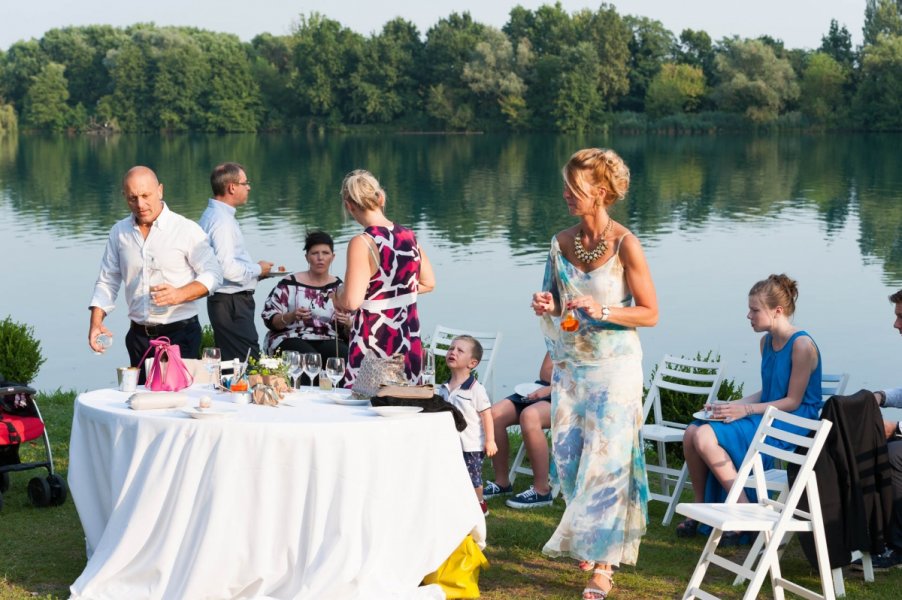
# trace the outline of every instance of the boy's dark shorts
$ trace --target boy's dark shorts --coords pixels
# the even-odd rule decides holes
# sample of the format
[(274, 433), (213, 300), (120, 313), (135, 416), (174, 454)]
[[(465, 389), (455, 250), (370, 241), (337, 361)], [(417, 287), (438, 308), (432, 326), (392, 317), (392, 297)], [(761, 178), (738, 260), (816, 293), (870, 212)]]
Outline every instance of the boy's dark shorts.
[(463, 454), (464, 460), (473, 485), (474, 489), (483, 486), (482, 473), (482, 464), (485, 457), (485, 452), (481, 451), (468, 452), (464, 451)]

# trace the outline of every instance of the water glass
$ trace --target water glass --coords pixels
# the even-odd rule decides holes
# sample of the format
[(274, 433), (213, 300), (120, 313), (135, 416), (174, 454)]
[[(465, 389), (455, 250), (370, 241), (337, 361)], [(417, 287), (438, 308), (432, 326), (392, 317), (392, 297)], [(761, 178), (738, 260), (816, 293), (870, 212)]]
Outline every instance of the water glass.
[(210, 375), (211, 379), (211, 388), (215, 390), (217, 386), (215, 382), (218, 380), (218, 377), (214, 377), (214, 373), (218, 372), (220, 366), (221, 356), (220, 348), (210, 347), (205, 347), (202, 352), (202, 362), (205, 368)]
[(426, 351), (422, 375), (424, 383), (430, 385), (435, 385), (435, 356), (433, 351), (430, 349)]
[(313, 352), (315, 353), (306, 353), (304, 356), (304, 371), (310, 379), (311, 385), (315, 385), (313, 381), (319, 374), (322, 368), (322, 358), (319, 353)]
[(332, 383), (334, 389), (338, 389), (338, 383), (343, 378), (345, 370), (345, 359), (341, 357), (331, 357), (326, 360), (325, 372), (327, 377)]
[(288, 365), (289, 373), (292, 379), (292, 387), (297, 389), (299, 385), (298, 378), (303, 372), (302, 356), (300, 352), (296, 351), (286, 351), (282, 353), (282, 357), (286, 364)]
[(103, 349), (100, 351), (95, 351), (95, 354), (100, 355), (109, 348), (110, 348), (113, 342), (113, 338), (111, 334), (105, 333), (100, 333), (95, 339), (95, 344), (101, 347)]

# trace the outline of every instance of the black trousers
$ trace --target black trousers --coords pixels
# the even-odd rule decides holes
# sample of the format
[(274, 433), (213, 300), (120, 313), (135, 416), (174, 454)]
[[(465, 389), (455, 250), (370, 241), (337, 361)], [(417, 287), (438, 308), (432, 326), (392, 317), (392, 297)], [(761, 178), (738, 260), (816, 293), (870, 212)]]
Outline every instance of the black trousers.
[[(346, 342), (342, 340), (338, 340), (338, 350), (336, 354), (336, 343), (334, 339), (322, 340), (306, 340), (298, 338), (289, 338), (281, 342), (276, 350), (280, 352), (291, 351), (297, 351), (301, 353), (319, 353), (322, 357), (322, 368), (325, 369), (325, 363), (328, 358), (333, 357), (340, 357), (347, 360), (349, 350)], [(307, 375), (303, 374), (298, 377), (299, 385), (304, 385), (304, 380), (310, 385), (315, 385), (318, 380), (318, 376), (312, 383)]]
[(894, 495), (892, 518), (888, 540), (893, 547), (898, 551), (902, 551), (902, 441), (897, 438), (888, 441), (887, 447), (891, 469), (891, 473)]
[(222, 361), (226, 361), (237, 358), (243, 362), (249, 349), (255, 359), (260, 357), (259, 340), (255, 324), (255, 301), (252, 293), (241, 292), (233, 294), (215, 293), (207, 298), (207, 311), (213, 329), (216, 346), (220, 348)]
[[(144, 385), (146, 377), (144, 361), (141, 360), (150, 345), (150, 340), (160, 337), (167, 337), (172, 345), (178, 345), (182, 359), (199, 359), (202, 334), (200, 325), (196, 318), (183, 328), (153, 337), (148, 336), (145, 331), (135, 327), (130, 328), (125, 340), (126, 347), (129, 354), (130, 364), (140, 368), (139, 385)], [(153, 358), (153, 352), (147, 354), (147, 358)]]

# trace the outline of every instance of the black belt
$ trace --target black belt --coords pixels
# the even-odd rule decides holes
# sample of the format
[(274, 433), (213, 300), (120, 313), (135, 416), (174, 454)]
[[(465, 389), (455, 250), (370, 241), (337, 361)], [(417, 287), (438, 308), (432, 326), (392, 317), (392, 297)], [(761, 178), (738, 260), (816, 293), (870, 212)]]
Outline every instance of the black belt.
[(222, 296), (243, 295), (253, 295), (255, 291), (251, 290), (241, 290), (243, 291), (231, 292), (216, 292), (211, 296)]
[(194, 324), (199, 323), (197, 316), (171, 323), (163, 324), (142, 324), (131, 321), (131, 329), (143, 333), (147, 336), (152, 338), (164, 335), (183, 329), (188, 326)]

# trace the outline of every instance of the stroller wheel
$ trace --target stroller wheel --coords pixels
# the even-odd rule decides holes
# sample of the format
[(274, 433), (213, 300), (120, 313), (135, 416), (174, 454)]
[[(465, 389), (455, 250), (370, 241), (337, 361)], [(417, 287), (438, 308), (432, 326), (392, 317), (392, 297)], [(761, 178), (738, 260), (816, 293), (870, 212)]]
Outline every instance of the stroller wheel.
[(10, 484), (9, 473), (3, 471), (0, 475), (0, 494), (4, 493), (9, 490)]
[(51, 491), (49, 482), (45, 478), (35, 477), (28, 482), (27, 492), (30, 502), (36, 507), (45, 507), (49, 505), (51, 498)]
[(61, 505), (65, 502), (67, 495), (67, 485), (65, 479), (61, 476), (57, 474), (53, 474), (47, 477), (50, 488), (50, 505), (57, 506)]

